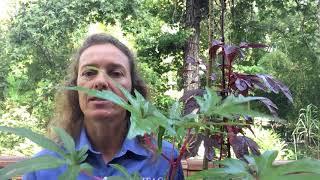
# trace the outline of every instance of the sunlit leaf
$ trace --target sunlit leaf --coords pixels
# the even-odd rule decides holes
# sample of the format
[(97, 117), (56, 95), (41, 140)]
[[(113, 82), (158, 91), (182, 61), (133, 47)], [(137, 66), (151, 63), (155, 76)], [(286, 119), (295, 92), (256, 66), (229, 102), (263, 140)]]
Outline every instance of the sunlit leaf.
[(90, 164), (86, 163), (82, 163), (81, 165), (80, 163), (80, 171), (85, 171), (87, 173), (92, 174), (93, 170), (93, 168)]
[(248, 169), (249, 169), (248, 165), (246, 163), (239, 160), (233, 159), (227, 159), (216, 163), (223, 165), (225, 167), (221, 168), (214, 168), (202, 171), (198, 173), (196, 173), (189, 178), (187, 179), (197, 179), (201, 178), (216, 179), (237, 179), (254, 180), (253, 176), (249, 173)]
[(63, 143), (65, 148), (66, 148), (69, 153), (75, 152), (75, 144), (73, 138), (67, 133), (62, 129), (61, 128), (53, 127), (54, 132), (58, 135), (60, 139)]
[(61, 159), (51, 156), (38, 156), (40, 157), (36, 157), (18, 162), (13, 164), (11, 164), (1, 169), (0, 170), (0, 179), (8, 179), (15, 176), (22, 175), (29, 172), (34, 171), (45, 169), (56, 168), (66, 163), (65, 160)]
[(0, 126), (0, 131), (6, 132), (13, 133), (19, 136), (28, 138), (30, 140), (46, 149), (53, 151), (61, 155), (61, 156), (65, 156), (65, 152), (61, 149), (61, 147), (56, 144), (56, 143), (42, 135), (34, 132), (29, 129), (17, 127), (17, 128), (8, 127)]

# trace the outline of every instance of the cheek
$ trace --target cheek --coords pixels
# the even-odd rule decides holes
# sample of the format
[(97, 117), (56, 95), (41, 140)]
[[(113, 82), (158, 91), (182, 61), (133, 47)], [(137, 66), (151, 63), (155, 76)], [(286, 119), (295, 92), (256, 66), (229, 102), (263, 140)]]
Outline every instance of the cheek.
[(81, 109), (85, 107), (84, 106), (86, 102), (86, 95), (84, 93), (80, 92), (78, 93), (79, 97), (78, 95), (79, 99), (79, 104)]

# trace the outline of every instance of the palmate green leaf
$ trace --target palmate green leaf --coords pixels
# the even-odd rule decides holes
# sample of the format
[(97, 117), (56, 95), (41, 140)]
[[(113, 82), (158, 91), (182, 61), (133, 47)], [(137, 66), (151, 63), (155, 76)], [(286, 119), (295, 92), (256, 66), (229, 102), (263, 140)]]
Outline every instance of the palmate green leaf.
[(250, 180), (254, 179), (265, 180), (293, 180), (308, 179), (315, 180), (320, 179), (320, 161), (308, 159), (295, 161), (280, 165), (273, 165), (273, 162), (277, 156), (277, 151), (266, 151), (260, 156), (245, 156), (245, 160), (249, 163), (247, 164), (241, 160), (233, 159), (227, 159), (216, 163), (223, 165), (223, 168), (215, 168), (199, 172), (187, 179), (197, 179), (201, 178), (218, 179), (246, 179)]
[(248, 165), (244, 162), (240, 160), (234, 159), (227, 159), (216, 163), (223, 165), (225, 167), (221, 168), (214, 168), (202, 171), (193, 175), (189, 178), (187, 179), (197, 179), (201, 178), (216, 179), (231, 179), (252, 180), (255, 178), (250, 174)]
[(88, 150), (88, 145), (83, 146), (79, 151), (77, 151), (78, 162), (80, 163), (83, 162), (86, 158), (88, 154), (86, 154)]
[(75, 160), (79, 163), (83, 162), (84, 161), (85, 161), (88, 156), (88, 154), (83, 154), (85, 155), (79, 156), (77, 153), (76, 157), (78, 158)]
[(258, 171), (257, 173), (259, 174), (267, 170), (268, 170), (268, 168), (272, 167), (272, 164), (273, 162), (276, 158), (278, 154), (278, 152), (276, 151), (266, 151), (260, 156), (254, 157), (256, 165), (257, 165)]
[(38, 156), (40, 157), (36, 157), (18, 162), (7, 166), (0, 170), (0, 179), (8, 179), (12, 177), (24, 174), (29, 172), (34, 171), (45, 169), (56, 168), (66, 163), (65, 160), (61, 159), (51, 156)]
[(80, 171), (84, 171), (89, 174), (92, 174), (93, 170), (93, 168), (90, 164), (86, 163), (82, 163), (81, 165), (80, 163)]
[(257, 165), (258, 173), (258, 177), (262, 180), (273, 180), (282, 179), (286, 180), (305, 179), (320, 179), (320, 161), (318, 160), (304, 159), (306, 160), (299, 160), (280, 165), (274, 165), (272, 164), (275, 159), (277, 155), (277, 151), (267, 151), (260, 156), (254, 157)]
[(238, 115), (255, 117), (259, 116), (260, 117), (270, 117), (266, 115), (253, 110), (248, 109), (248, 108), (241, 104), (229, 104), (225, 106), (223, 103), (222, 105), (218, 106), (212, 111), (207, 115), (218, 115), (222, 117), (227, 117), (225, 118), (233, 119), (234, 117), (234, 115)]
[(28, 138), (30, 140), (42, 147), (49, 150), (53, 151), (59, 154), (64, 157), (66, 154), (55, 142), (40, 134), (34, 132), (28, 129), (24, 128), (19, 128), (21, 127), (16, 128), (1, 126), (0, 127), (0, 131), (6, 132), (13, 133), (19, 136)]
[(131, 113), (130, 122), (131, 122), (127, 137), (129, 138), (133, 138), (137, 136), (138, 135), (144, 135), (145, 133), (156, 132), (154, 131), (158, 129), (160, 123), (157, 123), (157, 121), (156, 117), (150, 117), (147, 119), (139, 119), (132, 114)]
[(169, 118), (172, 119), (181, 119), (181, 109), (179, 101), (176, 101), (171, 107), (169, 110)]
[(209, 88), (206, 88), (207, 93), (204, 94), (203, 97), (195, 97), (198, 104), (199, 104), (200, 108), (200, 112), (207, 116), (220, 115), (218, 116), (225, 117), (230, 119), (234, 118), (234, 115), (245, 115), (255, 117), (255, 116), (266, 117), (270, 117), (266, 115), (249, 109), (243, 104), (245, 103), (256, 100), (261, 100), (266, 98), (262, 97), (245, 97), (241, 95), (237, 96), (231, 95), (227, 97), (223, 100), (222, 99), (215, 91)]
[(62, 142), (63, 142), (64, 146), (69, 153), (71, 154), (75, 154), (76, 152), (75, 147), (75, 143), (72, 137), (67, 133), (66, 132), (66, 131), (60, 128), (56, 127), (52, 127), (52, 128), (54, 131), (59, 137)]
[(200, 107), (200, 112), (206, 114), (210, 113), (214, 108), (215, 107), (218, 105), (222, 98), (218, 96), (216, 91), (207, 87), (206, 88), (206, 93), (202, 96), (204, 97), (199, 97), (195, 96), (194, 98), (195, 98)]

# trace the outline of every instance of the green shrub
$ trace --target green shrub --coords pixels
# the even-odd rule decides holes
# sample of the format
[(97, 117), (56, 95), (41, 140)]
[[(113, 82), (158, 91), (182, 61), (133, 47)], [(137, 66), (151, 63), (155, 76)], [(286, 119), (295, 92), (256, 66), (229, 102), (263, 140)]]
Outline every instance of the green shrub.
[(275, 150), (279, 152), (277, 157), (276, 160), (285, 160), (294, 159), (294, 152), (290, 149), (289, 149), (288, 145), (285, 141), (280, 138), (280, 135), (275, 132), (271, 129), (266, 129), (261, 126), (254, 126), (252, 127), (254, 134), (255, 132), (254, 136), (249, 130), (246, 130), (246, 136), (250, 137), (251, 138), (256, 142), (257, 142), (262, 152), (269, 150)]
[[(14, 103), (6, 102), (4, 112), (0, 117), (0, 124), (5, 126), (16, 127), (25, 127), (32, 130), (38, 132), (42, 132), (37, 126), (38, 119), (37, 119), (28, 112), (28, 106), (18, 106)], [(25, 156), (29, 156), (40, 150), (40, 147), (29, 140), (25, 138), (14, 135), (0, 132), (0, 155)]]

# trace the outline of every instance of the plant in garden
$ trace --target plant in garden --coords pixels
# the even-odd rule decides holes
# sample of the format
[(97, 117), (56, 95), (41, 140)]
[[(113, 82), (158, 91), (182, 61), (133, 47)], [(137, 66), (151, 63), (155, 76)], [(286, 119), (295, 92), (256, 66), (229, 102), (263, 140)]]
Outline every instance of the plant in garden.
[(305, 150), (309, 150), (316, 148), (317, 154), (318, 159), (319, 157), (320, 150), (319, 148), (320, 144), (319, 140), (320, 140), (320, 128), (318, 112), (318, 107), (312, 104), (309, 104), (306, 108), (302, 108), (299, 112), (299, 117), (294, 130), (292, 134), (293, 136), (294, 142), (294, 146), (296, 157), (297, 160), (298, 158), (298, 154), (299, 154), (297, 150), (298, 148), (298, 144), (302, 142), (304, 146)]
[[(65, 165), (67, 166), (67, 170), (59, 176), (59, 180), (75, 180), (80, 172), (82, 172), (88, 176), (96, 180), (102, 180), (101, 178), (97, 177), (91, 175), (93, 168), (90, 164), (84, 162), (87, 157), (88, 146), (84, 146), (82, 149), (76, 150), (74, 141), (70, 135), (62, 129), (60, 128), (53, 127), (53, 129), (58, 136), (62, 142), (63, 146), (49, 139), (42, 135), (25, 128), (15, 128), (0, 126), (0, 131), (11, 133), (13, 133), (19, 136), (28, 138), (35, 143), (55, 153), (59, 154), (60, 158), (55, 157), (48, 155), (41, 156), (35, 157), (18, 162), (7, 166), (0, 170), (0, 179), (7, 179), (30, 172), (40, 170), (61, 167), (59, 166)], [(119, 177), (115, 176), (107, 179), (124, 180), (128, 179), (133, 180), (137, 180), (141, 177), (137, 174), (130, 175), (124, 168), (120, 166), (115, 164), (111, 164), (112, 167), (116, 169), (123, 173), (124, 177)]]
[(261, 180), (299, 180), (305, 178), (315, 180), (320, 178), (320, 174), (319, 170), (320, 166), (320, 161), (307, 159), (303, 160), (290, 162), (286, 164), (281, 165), (277, 165), (273, 164), (273, 163), (277, 156), (278, 152), (276, 151), (265, 151), (262, 155), (258, 156), (244, 156), (244, 161), (235, 159), (226, 159), (221, 161), (217, 161), (216, 164), (222, 165), (224, 168), (215, 168), (203, 171), (189, 178), (192, 179), (206, 178), (215, 179), (232, 179)]
[[(128, 103), (110, 91), (100, 91), (78, 87), (68, 87), (66, 89), (84, 91), (90, 95), (109, 100), (131, 112), (131, 126), (128, 133), (129, 138), (138, 135), (143, 136), (150, 147), (156, 150), (160, 153), (162, 144), (161, 143), (165, 132), (172, 136), (175, 136), (179, 139), (185, 138), (178, 157), (175, 161), (169, 157), (164, 157), (170, 162), (171, 166), (168, 177), (174, 177), (175, 169), (186, 151), (191, 128), (196, 127), (205, 127), (207, 124), (195, 121), (197, 115), (190, 115), (182, 116), (177, 102), (173, 105), (169, 114), (163, 114), (137, 92), (135, 90), (135, 97), (119, 85), (118, 87), (128, 100)], [(85, 163), (87, 147), (77, 151), (75, 148), (75, 144), (72, 138), (65, 132), (62, 129), (54, 128), (54, 130), (59, 136), (63, 144), (63, 147), (39, 134), (34, 133), (30, 130), (23, 128), (13, 128), (1, 126), (0, 129), (1, 131), (14, 133), (20, 136), (26, 137), (43, 147), (60, 155), (62, 159), (49, 156), (42, 156), (33, 158), (8, 166), (0, 171), (0, 177), (7, 178), (17, 175), (25, 174), (24, 173), (41, 169), (45, 169), (58, 167), (62, 165), (67, 165), (68, 170), (60, 176), (62, 179), (68, 177), (67, 179), (75, 179), (80, 171), (90, 172), (91, 166)], [(229, 113), (234, 113), (256, 115), (254, 111), (243, 109), (241, 103), (247, 102), (251, 100), (260, 99), (256, 97), (235, 97), (231, 96), (227, 98), (220, 104), (220, 97), (210, 89), (207, 89), (206, 97), (198, 99), (201, 105), (201, 109), (205, 108), (202, 112), (210, 113), (210, 109), (215, 111), (210, 114), (215, 115), (223, 114), (229, 118)], [(158, 138), (158, 143), (156, 146), (147, 134), (153, 132)], [(121, 172), (125, 172), (122, 167)], [(184, 132), (188, 132), (186, 136)], [(119, 169), (119, 166), (114, 167)], [(132, 177), (138, 177), (136, 175)]]
[[(196, 138), (192, 138), (191, 146), (189, 146), (189, 152), (186, 156), (195, 156), (199, 148), (200, 143), (204, 140), (205, 153), (204, 164), (204, 168), (207, 168), (208, 160), (211, 161), (215, 155), (216, 150), (220, 151), (219, 160), (225, 157), (231, 157), (231, 146), (236, 157), (242, 159), (248, 154), (250, 149), (253, 154), (259, 155), (260, 153), (258, 146), (253, 140), (245, 136), (243, 132), (243, 128), (250, 128), (250, 124), (253, 124), (253, 116), (249, 114), (233, 112), (225, 112), (229, 115), (219, 114), (214, 115), (209, 113), (203, 113), (205, 105), (201, 105), (201, 101), (194, 97), (200, 95), (207, 96), (202, 88), (186, 92), (182, 99), (185, 105), (185, 114), (189, 113), (193, 111), (198, 111), (200, 106), (200, 113), (204, 114), (200, 121), (205, 124), (212, 124), (193, 133)], [(225, 43), (224, 26), (224, 19), (226, 7), (226, 0), (221, 0), (221, 15), (220, 20), (221, 40), (213, 40), (209, 47), (209, 58), (207, 68), (207, 77), (206, 86), (211, 88), (212, 80), (216, 80), (218, 76), (212, 72), (214, 62), (221, 71), (220, 82), (216, 83), (217, 91), (210, 94), (217, 94), (221, 97), (216, 103), (220, 104), (226, 101), (231, 97), (244, 98), (257, 89), (269, 92), (277, 93), (281, 92), (292, 102), (293, 100), (289, 88), (281, 82), (266, 74), (247, 74), (234, 71), (237, 58), (243, 58), (244, 54), (244, 49), (253, 48), (264, 48), (268, 46), (258, 43), (251, 43), (243, 42), (238, 45), (232, 45)], [(274, 116), (276, 116), (277, 107), (270, 99), (263, 97), (249, 97), (253, 100), (258, 100), (265, 105)], [(190, 64), (196, 63), (193, 56), (188, 58)], [(242, 112), (249, 108), (242, 107)], [(209, 109), (210, 113), (215, 109)]]
[(277, 133), (272, 129), (263, 128), (262, 126), (254, 126), (252, 127), (251, 127), (254, 133), (250, 132), (246, 128), (245, 132), (246, 136), (251, 138), (259, 145), (260, 149), (260, 151), (265, 152), (263, 151), (271, 150), (278, 151), (278, 155), (276, 159), (277, 160), (289, 160), (294, 158), (294, 152), (290, 147), (289, 149), (288, 144), (285, 140), (281, 139), (280, 135)]
[[(231, 156), (230, 148), (232, 147), (237, 158), (243, 158), (244, 154), (248, 154), (248, 148), (257, 155), (259, 154), (257, 144), (249, 138), (238, 134), (243, 134), (242, 128), (250, 128), (249, 124), (253, 124), (253, 119), (249, 114), (233, 112), (224, 111), (225, 114), (216, 114), (214, 109), (208, 109), (208, 105), (204, 104), (197, 98), (193, 97), (204, 94), (204, 97), (210, 96), (205, 94), (205, 91), (198, 89), (186, 94), (182, 99), (185, 104), (185, 111), (190, 112), (199, 109), (200, 105), (200, 112), (204, 115), (203, 122), (213, 123), (215, 126), (219, 122), (221, 128), (217, 131), (213, 133), (206, 131), (202, 131), (196, 140), (190, 148), (191, 152), (196, 152), (202, 140), (205, 140), (206, 157), (208, 160), (212, 160), (214, 151), (211, 145), (215, 144), (215, 147), (220, 150), (220, 159), (226, 156), (229, 157)], [(237, 97), (237, 100), (244, 98), (256, 89), (259, 89), (264, 91), (277, 93), (282, 92), (292, 103), (292, 96), (287, 86), (272, 77), (272, 76), (264, 74), (259, 74), (253, 75), (235, 72), (234, 69), (234, 64), (237, 57), (243, 57), (243, 49), (250, 48), (261, 48), (266, 47), (265, 45), (252, 43), (242, 43), (238, 46), (225, 44), (224, 42), (215, 40), (213, 41), (209, 52), (212, 61), (218, 56), (221, 55), (220, 62), (217, 61), (218, 66), (221, 70), (221, 83), (218, 83), (218, 90), (215, 92), (211, 92), (211, 94), (219, 94), (220, 100), (216, 99), (216, 103), (227, 102), (232, 97)], [(264, 104), (275, 117), (277, 115), (276, 111), (278, 108), (270, 99), (263, 97), (251, 97), (246, 100), (241, 102), (248, 102), (251, 100), (258, 100)], [(232, 125), (232, 122), (239, 122), (241, 125)], [(249, 108), (246, 107), (242, 107), (242, 112)], [(215, 127), (208, 126), (207, 128), (211, 129)], [(214, 117), (213, 114), (219, 115)], [(215, 77), (210, 73), (211, 77)], [(198, 103), (194, 103), (195, 99)], [(190, 156), (196, 155), (193, 153)]]
[[(168, 180), (174, 178), (175, 169), (183, 156), (187, 150), (192, 128), (206, 128), (210, 125), (219, 125), (231, 127), (234, 126), (243, 126), (248, 124), (236, 121), (232, 122), (223, 122), (223, 117), (220, 122), (201, 122), (197, 116), (209, 115), (214, 116), (233, 117), (232, 114), (245, 115), (260, 115), (260, 113), (244, 108), (243, 103), (255, 100), (260, 100), (261, 97), (228, 96), (223, 100), (214, 90), (207, 88), (203, 97), (196, 97), (200, 110), (198, 115), (182, 115), (179, 104), (175, 103), (172, 107), (169, 113), (165, 114), (159, 111), (146, 100), (136, 92), (134, 96), (123, 88), (118, 86), (128, 101), (128, 103), (110, 91), (101, 91), (93, 90), (81, 87), (67, 87), (67, 89), (72, 90), (84, 91), (90, 95), (105, 99), (117, 104), (123, 107), (132, 113), (131, 124), (137, 124), (129, 128), (129, 132), (130, 136), (143, 135), (148, 145), (156, 150), (161, 155), (161, 144), (163, 136), (166, 132), (178, 139), (183, 139), (182, 147), (180, 149), (178, 158), (175, 160), (170, 157), (165, 157), (170, 163), (171, 167), (167, 176)], [(63, 165), (67, 165), (67, 171), (61, 175), (59, 179), (75, 179), (80, 172), (86, 173), (89, 177), (92, 168), (89, 164), (85, 163), (87, 147), (77, 150), (75, 148), (75, 144), (72, 138), (63, 130), (55, 127), (54, 130), (61, 139), (62, 144), (57, 144), (41, 135), (34, 133), (30, 130), (23, 128), (12, 128), (0, 126), (1, 131), (14, 133), (20, 136), (26, 137), (45, 148), (59, 154), (62, 158), (57, 158), (49, 156), (41, 156), (22, 161), (8, 166), (0, 170), (0, 177), (5, 179), (28, 172), (43, 169), (54, 168)], [(270, 166), (275, 157), (276, 153), (265, 152), (267, 154), (260, 157), (255, 157), (243, 156), (249, 163), (249, 165), (241, 161), (235, 160), (228, 160), (220, 162), (227, 169), (236, 165), (242, 165), (235, 170), (238, 171), (248, 171), (247, 174), (254, 170), (260, 170), (253, 174), (263, 178), (267, 175), (263, 172), (271, 168), (275, 168), (280, 174), (274, 174), (275, 178), (279, 176), (295, 173), (300, 177), (300, 173), (313, 177), (318, 176), (312, 168), (320, 166), (319, 161), (297, 161), (297, 163), (288, 165), (289, 169), (280, 173), (284, 168)], [(124, 177), (108, 177), (108, 179), (140, 179), (138, 173), (130, 174), (122, 167), (117, 164), (112, 166), (123, 173)], [(211, 169), (200, 174), (196, 177), (210, 177), (216, 174), (221, 174), (224, 169), (217, 170)], [(249, 143), (255, 143), (242, 136), (233, 138), (243, 138), (242, 142), (246, 142), (253, 152), (256, 145), (250, 146)], [(154, 144), (150, 136), (146, 135), (152, 133), (158, 137), (158, 144)], [(306, 166), (300, 171), (296, 170), (301, 166)], [(93, 180), (102, 178), (92, 176)], [(146, 124), (147, 119), (152, 122)], [(228, 175), (231, 171), (226, 171)], [(163, 120), (167, 122), (159, 122)]]
[(74, 140), (63, 130), (58, 128), (54, 128), (54, 131), (58, 134), (64, 145), (65, 150), (60, 146), (51, 140), (47, 138), (42, 135), (35, 133), (28, 129), (24, 128), (15, 128), (0, 126), (0, 131), (6, 132), (13, 133), (19, 136), (25, 137), (38, 144), (39, 145), (60, 155), (61, 159), (46, 155), (47, 156), (41, 156), (21, 161), (17, 163), (9, 165), (6, 167), (0, 170), (0, 175), (1, 179), (7, 179), (14, 176), (21, 175), (25, 173), (37, 170), (44, 169), (55, 168), (63, 165), (67, 165), (67, 171), (58, 178), (60, 179), (75, 179), (80, 171), (92, 172), (92, 167), (88, 164), (82, 162), (86, 159), (88, 147), (85, 147), (76, 152)]

